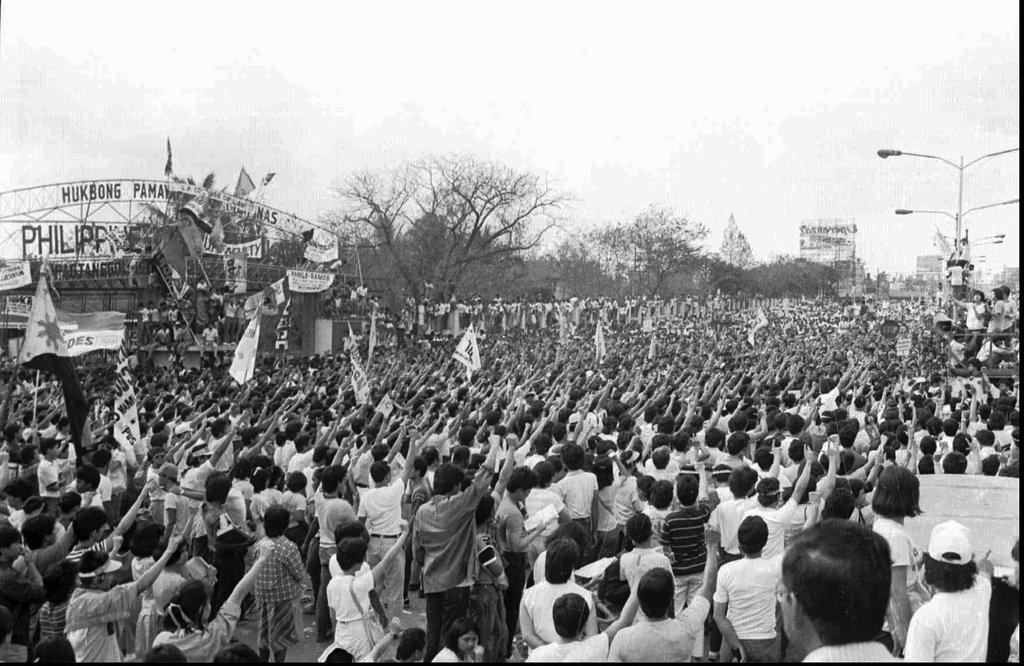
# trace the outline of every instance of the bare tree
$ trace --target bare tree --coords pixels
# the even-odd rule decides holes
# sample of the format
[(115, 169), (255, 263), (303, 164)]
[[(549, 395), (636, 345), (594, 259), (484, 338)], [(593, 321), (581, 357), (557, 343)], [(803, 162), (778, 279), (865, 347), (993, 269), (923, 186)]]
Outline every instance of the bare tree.
[(651, 205), (629, 222), (620, 224), (595, 232), (593, 237), (607, 266), (615, 273), (628, 275), (638, 295), (654, 296), (665, 286), (667, 280), (688, 270), (701, 258), (700, 244), (706, 237), (708, 232), (705, 226), (678, 215), (670, 209)]
[(461, 155), (448, 155), (424, 159), (383, 174), (365, 172), (351, 175), (337, 191), (349, 203), (343, 217), (357, 225), (357, 233), (370, 241), (380, 262), (394, 267), (411, 293), (419, 298), (426, 283), (435, 284), (443, 297), (455, 293), (473, 269), (534, 248), (556, 223), (558, 214), (568, 199), (549, 185), (538, 175)]

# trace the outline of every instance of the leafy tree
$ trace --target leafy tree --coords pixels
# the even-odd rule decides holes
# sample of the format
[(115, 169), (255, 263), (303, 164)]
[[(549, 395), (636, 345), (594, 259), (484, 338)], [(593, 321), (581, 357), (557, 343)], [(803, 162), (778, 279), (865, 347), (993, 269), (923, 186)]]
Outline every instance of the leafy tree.
[(697, 265), (701, 257), (700, 243), (706, 238), (708, 232), (705, 226), (678, 215), (669, 208), (663, 208), (652, 204), (629, 222), (618, 224), (595, 232), (591, 237), (597, 246), (606, 266), (611, 270), (613, 275), (625, 275), (637, 294), (652, 297), (660, 292), (669, 278), (680, 275)]
[(748, 268), (752, 261), (752, 254), (750, 245), (745, 235), (740, 229), (735, 220), (734, 215), (730, 214), (727, 226), (724, 232), (720, 253), (721, 258), (725, 263), (742, 268)]

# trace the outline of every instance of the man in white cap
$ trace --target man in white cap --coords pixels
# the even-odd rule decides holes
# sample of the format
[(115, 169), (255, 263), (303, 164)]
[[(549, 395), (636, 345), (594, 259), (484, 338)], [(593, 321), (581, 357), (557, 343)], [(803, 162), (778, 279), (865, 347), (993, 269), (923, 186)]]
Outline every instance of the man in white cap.
[(989, 629), (989, 609), (992, 593), (991, 578), (993, 574), (993, 567), (987, 556), (975, 562), (969, 529), (955, 521), (948, 521), (933, 527), (924, 559), (924, 581), (932, 590), (934, 596), (911, 617), (904, 654), (908, 661), (941, 662), (985, 662)]

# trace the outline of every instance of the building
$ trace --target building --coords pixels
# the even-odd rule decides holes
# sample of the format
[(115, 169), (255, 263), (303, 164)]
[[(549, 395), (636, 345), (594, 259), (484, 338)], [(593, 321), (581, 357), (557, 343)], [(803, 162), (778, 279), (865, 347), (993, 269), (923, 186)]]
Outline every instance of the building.
[(916, 259), (916, 266), (915, 275), (917, 278), (931, 281), (941, 279), (943, 274), (945, 261), (942, 255), (934, 254), (928, 255), (919, 255)]
[(842, 280), (852, 288), (862, 279), (863, 265), (858, 259), (856, 251), (856, 241), (857, 227), (854, 218), (829, 218), (823, 219), (804, 220), (800, 225), (799, 241), (800, 245), (799, 255), (801, 259), (829, 266), (837, 270)]

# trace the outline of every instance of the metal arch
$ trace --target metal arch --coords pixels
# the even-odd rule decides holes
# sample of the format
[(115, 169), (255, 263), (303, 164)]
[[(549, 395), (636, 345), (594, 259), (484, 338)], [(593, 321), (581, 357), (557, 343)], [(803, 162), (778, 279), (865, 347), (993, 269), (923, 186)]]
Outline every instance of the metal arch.
[[(133, 212), (134, 204), (165, 205), (168, 200), (167, 194), (178, 192), (196, 194), (203, 192), (213, 199), (221, 201), (227, 208), (242, 212), (265, 228), (278, 230), (295, 235), (311, 227), (334, 233), (331, 229), (270, 205), (237, 196), (224, 191), (207, 190), (199, 186), (165, 180), (127, 178), (117, 179), (108, 178), (50, 183), (31, 187), (0, 191), (0, 223), (30, 221), (38, 223), (61, 223), (99, 221), (93, 216), (109, 210), (120, 218), (105, 221), (123, 224), (144, 224), (145, 208), (140, 205)], [(97, 205), (88, 209), (82, 215), (82, 207), (88, 203)], [(146, 192), (163, 192), (165, 196), (149, 196)], [(121, 211), (120, 206), (127, 206), (127, 214)], [(56, 215), (63, 215), (58, 219), (49, 219)], [(99, 196), (117, 193), (117, 196)]]

